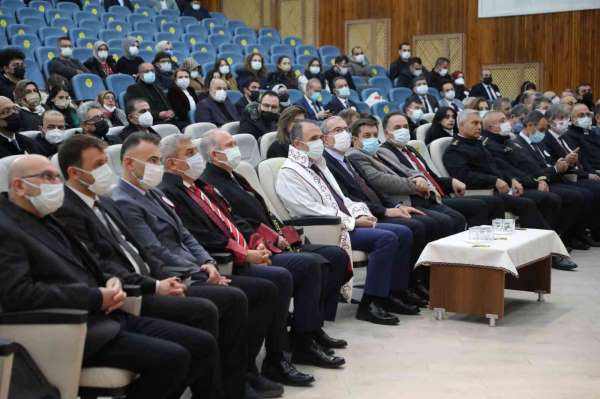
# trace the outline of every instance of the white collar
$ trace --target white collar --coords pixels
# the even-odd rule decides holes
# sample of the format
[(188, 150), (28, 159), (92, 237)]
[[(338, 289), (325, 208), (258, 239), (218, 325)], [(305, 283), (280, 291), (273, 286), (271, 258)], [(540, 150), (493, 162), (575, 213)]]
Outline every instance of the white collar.
[(0, 136), (1, 136), (7, 139), (9, 143), (10, 142), (11, 142), (15, 140), (16, 140), (16, 133), (15, 135), (14, 133), (12, 138), (9, 137), (5, 134), (1, 132), (0, 131)]
[(344, 162), (345, 155), (340, 153), (337, 151), (333, 149), (327, 148), (325, 148), (325, 151), (329, 154), (335, 159), (341, 163), (345, 163)]
[(521, 131), (519, 134), (520, 137), (530, 145), (531, 145), (531, 142), (528, 136)]
[(560, 139), (560, 135), (556, 133), (552, 130), (548, 130), (553, 137), (558, 141)]
[(72, 191), (88, 206), (92, 209), (93, 209), (97, 198), (92, 198), (78, 190), (68, 184), (66, 184), (66, 188), (67, 187)]

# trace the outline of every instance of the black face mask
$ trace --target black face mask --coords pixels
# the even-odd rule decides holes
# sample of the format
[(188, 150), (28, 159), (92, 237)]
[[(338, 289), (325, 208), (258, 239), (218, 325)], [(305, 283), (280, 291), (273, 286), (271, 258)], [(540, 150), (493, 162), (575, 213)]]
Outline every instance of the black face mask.
[(249, 98), (251, 102), (257, 102), (260, 96), (260, 91), (256, 90), (251, 90), (250, 93)]
[(281, 104), (282, 103), (286, 103), (289, 99), (289, 94), (287, 93), (283, 93), (278, 95)]
[(493, 79), (492, 77), (486, 77), (482, 79), (483, 83), (487, 85), (490, 85), (492, 83)]
[(13, 74), (15, 77), (21, 80), (24, 79), (25, 75), (25, 68), (24, 66), (20, 66), (16, 68), (15, 67)]
[(588, 106), (588, 108), (592, 109), (594, 108), (593, 99), (593, 95), (590, 91), (590, 93), (587, 93), (582, 96), (582, 102)]
[(271, 112), (261, 111), (262, 118), (263, 118), (265, 122), (270, 123), (272, 123), (278, 121), (279, 117), (279, 113), (275, 113)]
[(95, 130), (94, 134), (98, 137), (104, 137), (108, 131), (109, 130), (109, 126), (107, 121), (103, 119), (99, 121), (94, 124)]
[(10, 132), (17, 132), (20, 130), (21, 120), (18, 114), (17, 113), (13, 113), (5, 119), (4, 120), (6, 123), (6, 130)]

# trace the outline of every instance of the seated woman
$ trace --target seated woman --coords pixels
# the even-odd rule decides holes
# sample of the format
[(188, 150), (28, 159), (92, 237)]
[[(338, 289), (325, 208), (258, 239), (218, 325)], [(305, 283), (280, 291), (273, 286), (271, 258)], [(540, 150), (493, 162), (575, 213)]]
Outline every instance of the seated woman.
[(196, 62), (193, 58), (189, 57), (184, 60), (180, 68), (185, 70), (189, 73), (190, 77), (190, 86), (195, 93), (198, 98), (200, 99), (204, 98), (207, 94), (207, 89), (204, 82), (203, 73), (201, 65)]
[(457, 133), (456, 117), (456, 113), (452, 107), (440, 107), (435, 114), (431, 125), (426, 133), (425, 140), (425, 144), (429, 145), (434, 140), (445, 137), (452, 137)]
[(123, 55), (119, 59), (116, 65), (116, 72), (134, 76), (137, 75), (139, 65), (145, 61), (139, 56), (140, 45), (138, 40), (132, 37), (128, 37), (123, 40), (122, 46), (123, 50)]
[(277, 126), (277, 131), (276, 140), (272, 143), (267, 152), (267, 158), (273, 158), (280, 157), (287, 158), (290, 144), (291, 144), (290, 135), (290, 130), (295, 122), (306, 119), (306, 110), (298, 105), (292, 105), (281, 112)]
[(239, 83), (246, 81), (251, 78), (255, 78), (259, 80), (261, 84), (261, 87), (266, 87), (267, 81), (267, 70), (264, 58), (260, 53), (252, 53), (247, 56), (245, 60), (243, 69), (239, 70), (237, 78), (238, 82), (238, 87), (242, 85)]
[(97, 102), (104, 108), (104, 115), (106, 119), (111, 127), (120, 126), (127, 126), (128, 124), (127, 117), (124, 111), (117, 107), (117, 103), (115, 94), (112, 91), (106, 90), (100, 93), (97, 98)]
[(84, 62), (84, 66), (89, 69), (90, 72), (100, 76), (104, 80), (110, 75), (116, 73), (116, 63), (112, 56), (109, 56), (108, 46), (106, 42), (99, 40), (93, 44), (93, 55)]
[(471, 98), (466, 98), (463, 102), (465, 106), (465, 109), (473, 109), (479, 111), (480, 117), (483, 118), (490, 108), (488, 103), (485, 98), (479, 97), (469, 97)]
[(64, 116), (67, 129), (80, 127), (80, 122), (75, 108), (72, 104), (68, 88), (63, 86), (54, 86), (50, 92), (45, 104), (47, 110), (57, 110)]
[(310, 60), (306, 65), (304, 74), (298, 78), (299, 86), (302, 91), (304, 91), (304, 88), (309, 80), (313, 78), (316, 78), (320, 80), (322, 89), (325, 89), (327, 86), (327, 82), (324, 75), (321, 62), (319, 58), (315, 57)]
[(174, 83), (168, 91), (167, 97), (175, 113), (178, 120), (182, 122), (180, 128), (184, 127), (183, 122), (190, 120), (189, 116), (190, 112), (195, 113), (197, 105), (198, 99), (194, 91), (190, 86), (191, 79), (187, 70), (180, 68), (175, 71), (174, 76)]
[[(238, 84), (232, 73), (231, 66), (225, 58), (217, 58), (214, 65), (212, 70), (209, 73), (208, 81), (205, 81), (205, 87), (209, 87), (211, 79), (217, 77), (222, 79), (226, 81), (229, 90), (238, 90)], [(214, 74), (216, 73), (220, 74), (218, 76)]]
[(269, 73), (267, 80), (267, 89), (271, 89), (278, 84), (282, 84), (286, 86), (287, 89), (298, 89), (298, 80), (293, 70), (290, 58), (286, 56), (280, 56), (277, 61), (277, 71), (275, 72)]

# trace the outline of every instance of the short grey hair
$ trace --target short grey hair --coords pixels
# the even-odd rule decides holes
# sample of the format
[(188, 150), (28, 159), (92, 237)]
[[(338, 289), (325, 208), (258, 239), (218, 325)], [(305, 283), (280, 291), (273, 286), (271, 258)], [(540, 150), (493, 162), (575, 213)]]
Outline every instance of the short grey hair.
[[(321, 81), (317, 78), (310, 78), (307, 83), (305, 88), (305, 92), (308, 92), (309, 88), (312, 82), (313, 83), (320, 83), (318, 84), (322, 86)], [(323, 89), (323, 87), (320, 88)]]
[(328, 118), (322, 121), (320, 127), (321, 131), (324, 135), (329, 133), (330, 131), (329, 126), (329, 122), (336, 119), (340, 119), (343, 120), (342, 118), (336, 115), (334, 116), (328, 117)]
[(501, 115), (504, 116), (504, 113), (500, 111), (488, 111), (483, 118), (483, 128), (487, 130), (488, 130), (492, 123), (492, 119), (497, 115)]
[(88, 101), (83, 103), (78, 107), (77, 111), (77, 115), (80, 122), (84, 122), (87, 118), (87, 114), (90, 110), (94, 109), (98, 109), (104, 111), (104, 109), (98, 102), (94, 101)]
[(207, 163), (212, 161), (210, 156), (211, 152), (216, 150), (220, 150), (220, 146), (218, 144), (216, 140), (216, 134), (219, 129), (212, 129), (205, 134), (202, 138), (199, 145), (199, 149), (200, 153)]
[(556, 104), (552, 106), (546, 111), (545, 115), (546, 119), (550, 122), (558, 118), (568, 118), (570, 117), (570, 113), (566, 105), (562, 104)]
[(179, 149), (180, 144), (185, 141), (191, 141), (191, 138), (182, 134), (174, 134), (168, 136), (161, 139), (159, 147), (160, 147), (161, 156), (163, 163), (170, 158), (176, 158), (177, 153)]
[(479, 111), (472, 109), (464, 109), (458, 113), (457, 120), (457, 124), (459, 125), (469, 117), (475, 115), (479, 116)]
[(301, 120), (294, 123), (290, 132), (290, 140), (292, 144), (296, 138), (297, 139), (301, 141), (303, 140), (303, 125), (308, 124), (310, 124), (319, 127), (319, 124), (315, 121), (307, 119), (303, 120)]
[(502, 108), (503, 104), (508, 103), (509, 105), (511, 104), (511, 100), (509, 98), (505, 97), (501, 97), (494, 100), (492, 107), (492, 110), (496, 110), (500, 111)]

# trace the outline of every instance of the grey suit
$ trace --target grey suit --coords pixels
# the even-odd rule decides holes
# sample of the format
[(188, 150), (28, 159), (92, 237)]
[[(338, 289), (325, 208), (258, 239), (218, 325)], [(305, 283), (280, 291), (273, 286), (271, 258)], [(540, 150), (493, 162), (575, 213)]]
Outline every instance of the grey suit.
[(456, 112), (462, 111), (464, 108), (464, 104), (460, 101), (456, 99), (456, 98), (451, 101), (446, 100), (448, 99), (442, 98), (438, 103), (439, 107), (447, 107), (454, 108)]
[(352, 148), (346, 153), (346, 157), (357, 171), (366, 181), (373, 190), (377, 192), (385, 206), (389, 207), (393, 207), (399, 204), (411, 205), (411, 201), (410, 196), (417, 194), (417, 189), (411, 178), (424, 176), (421, 173), (408, 168), (403, 165), (399, 165), (398, 169), (408, 177), (402, 177), (375, 157), (369, 155), (364, 152)]
[(121, 179), (112, 194), (113, 200), (118, 204), (124, 218), (133, 233), (149, 253), (163, 261), (166, 265), (178, 267), (193, 267), (197, 268), (201, 265), (207, 263), (214, 263), (213, 259), (209, 254), (194, 238), (184, 226), (163, 193), (155, 188), (143, 194), (128, 183)]

